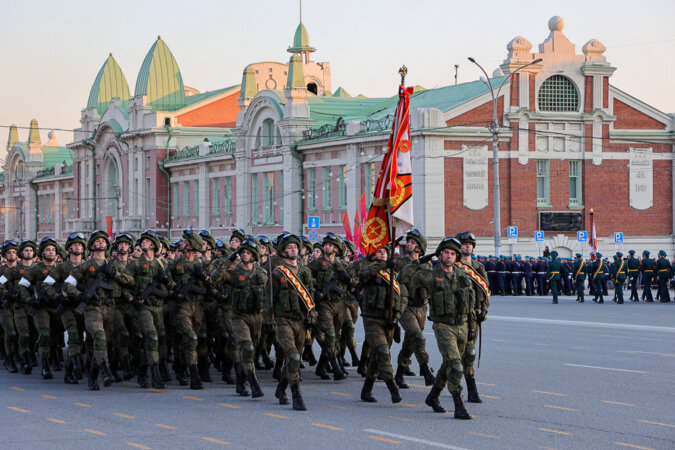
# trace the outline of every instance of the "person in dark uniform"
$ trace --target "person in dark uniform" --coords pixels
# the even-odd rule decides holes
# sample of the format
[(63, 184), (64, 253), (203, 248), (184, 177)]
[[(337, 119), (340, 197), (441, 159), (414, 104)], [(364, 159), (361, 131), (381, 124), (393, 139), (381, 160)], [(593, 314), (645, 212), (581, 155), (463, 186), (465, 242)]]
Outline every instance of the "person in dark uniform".
[(490, 291), (495, 295), (499, 295), (498, 284), (496, 278), (496, 267), (493, 254), (489, 256), (484, 265), (487, 273), (489, 286)]
[(627, 275), (626, 263), (623, 258), (623, 254), (621, 252), (617, 252), (615, 256), (615, 261), (612, 268), (612, 276), (614, 281), (614, 285), (616, 298), (618, 304), (624, 304), (623, 293), (623, 283), (625, 282)]
[(658, 259), (656, 262), (656, 273), (658, 281), (658, 286), (659, 300), (662, 302), (670, 302), (670, 296), (668, 286), (668, 280), (670, 279), (672, 270), (670, 261), (666, 257), (666, 252), (663, 250), (659, 250)]
[(526, 256), (525, 260), (522, 264), (522, 269), (524, 276), (526, 288), (526, 295), (530, 296), (534, 295), (534, 289), (533, 280), (534, 276), (533, 271), (533, 265), (530, 256)]
[(584, 302), (584, 282), (586, 278), (586, 265), (583, 259), (583, 255), (580, 253), (576, 253), (576, 260), (572, 268), (572, 275), (576, 288), (577, 299), (575, 300), (578, 302)]
[(603, 295), (608, 295), (608, 284), (610, 269), (610, 264), (607, 258), (602, 259), (604, 279), (603, 277), (602, 283)]
[(547, 265), (546, 278), (550, 282), (553, 298), (552, 303), (557, 305), (558, 301), (558, 282), (563, 275), (567, 273), (567, 269), (563, 266), (561, 262), (558, 258), (558, 254), (555, 250), (551, 252), (551, 258), (552, 260), (548, 266)]
[(565, 258), (564, 262), (562, 263), (566, 270), (567, 270), (567, 274), (563, 278), (563, 290), (566, 295), (572, 295), (573, 291), (572, 269), (573, 267), (571, 258)]
[(545, 294), (544, 288), (545, 282), (546, 266), (543, 257), (540, 256), (535, 263), (533, 269), (535, 275), (537, 280), (537, 294), (541, 296)]
[(598, 252), (594, 261), (592, 265), (592, 282), (594, 286), (594, 292), (595, 296), (593, 302), (604, 303), (603, 297), (604, 293), (602, 284), (605, 277), (603, 269), (604, 265), (602, 259), (602, 254)]
[(653, 298), (651, 290), (651, 286), (652, 282), (655, 272), (655, 263), (654, 259), (650, 258), (650, 252), (646, 250), (642, 252), (643, 258), (640, 265), (640, 269), (642, 273), (643, 289), (642, 299), (648, 302), (653, 302)]
[(501, 254), (496, 262), (497, 274), (497, 278), (499, 289), (500, 295), (510, 295), (507, 291), (506, 280), (507, 268), (506, 261), (506, 257)]
[(635, 302), (639, 301), (639, 297), (637, 287), (638, 283), (638, 279), (640, 272), (640, 262), (635, 256), (635, 250), (629, 250), (629, 257), (626, 261), (626, 267), (631, 290), (630, 300)]

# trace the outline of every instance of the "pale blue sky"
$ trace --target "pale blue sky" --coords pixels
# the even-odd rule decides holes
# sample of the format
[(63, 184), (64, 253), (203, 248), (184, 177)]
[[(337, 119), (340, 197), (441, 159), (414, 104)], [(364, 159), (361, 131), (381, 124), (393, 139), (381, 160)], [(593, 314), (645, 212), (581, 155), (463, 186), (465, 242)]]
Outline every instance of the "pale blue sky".
[[(430, 88), (453, 83), (454, 64), (459, 64), (459, 82), (475, 80), (480, 73), (465, 58), (472, 55), (491, 72), (506, 56), (506, 43), (516, 35), (523, 35), (536, 47), (548, 36), (547, 19), (560, 14), (566, 21), (564, 33), (580, 49), (591, 37), (600, 40), (608, 49), (605, 55), (617, 70), (611, 80), (613, 85), (665, 112), (675, 112), (675, 32), (671, 24), (675, 15), (675, 1), (669, 0), (601, 0), (567, 1), (529, 0), (461, 2), (430, 0), (345, 0), (339, 1), (303, 0), (303, 21), (309, 32), (311, 44), (317, 49), (314, 60), (331, 62), (333, 90), (342, 85), (351, 95), (388, 96), (395, 94), (398, 67), (405, 62), (409, 70), (407, 82)], [(94, 77), (111, 51), (124, 72), (133, 95), (137, 73), (144, 57), (158, 35), (167, 43), (179, 64), (185, 84), (206, 91), (240, 83), (242, 70), (248, 63), (269, 60), (287, 62), (287, 51), (298, 23), (298, 0), (227, 1), (122, 0), (106, 2), (85, 0), (29, 1), (0, 0), (3, 24), (0, 28), (1, 67), (0, 125), (28, 126), (31, 118), (37, 118), (42, 128), (78, 128), (81, 109), (85, 106)], [(4, 151), (8, 129), (0, 127), (0, 152)], [(57, 131), (61, 145), (70, 142), (72, 134)], [(26, 140), (27, 130), (19, 130), (20, 140)], [(49, 130), (41, 130), (43, 142)]]

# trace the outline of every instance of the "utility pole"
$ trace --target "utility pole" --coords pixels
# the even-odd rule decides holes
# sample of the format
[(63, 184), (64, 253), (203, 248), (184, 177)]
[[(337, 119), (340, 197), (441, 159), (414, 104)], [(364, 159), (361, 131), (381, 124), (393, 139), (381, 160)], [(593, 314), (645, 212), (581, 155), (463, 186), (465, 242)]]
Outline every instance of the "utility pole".
[(455, 84), (456, 86), (458, 83), (458, 71), (459, 65), (457, 64), (454, 65), (455, 72), (454, 76)]

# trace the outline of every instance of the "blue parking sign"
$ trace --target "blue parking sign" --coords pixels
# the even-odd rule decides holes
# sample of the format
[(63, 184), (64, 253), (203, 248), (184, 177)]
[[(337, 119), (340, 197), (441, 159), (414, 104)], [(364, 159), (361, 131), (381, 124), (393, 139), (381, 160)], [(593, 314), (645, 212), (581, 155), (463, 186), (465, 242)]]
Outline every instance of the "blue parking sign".
[(319, 216), (308, 216), (308, 226), (307, 224), (308, 229), (319, 229), (320, 227), (320, 220)]
[(586, 231), (578, 231), (577, 234), (577, 238), (579, 242), (587, 242), (588, 240), (588, 236)]
[(535, 241), (538, 242), (543, 242), (544, 240), (544, 231), (535, 231)]
[(518, 236), (518, 227), (516, 226), (511, 226), (507, 227), (507, 237), (510, 238), (517, 238)]
[(624, 239), (623, 232), (615, 232), (614, 235), (614, 242), (617, 243), (623, 243), (624, 241)]

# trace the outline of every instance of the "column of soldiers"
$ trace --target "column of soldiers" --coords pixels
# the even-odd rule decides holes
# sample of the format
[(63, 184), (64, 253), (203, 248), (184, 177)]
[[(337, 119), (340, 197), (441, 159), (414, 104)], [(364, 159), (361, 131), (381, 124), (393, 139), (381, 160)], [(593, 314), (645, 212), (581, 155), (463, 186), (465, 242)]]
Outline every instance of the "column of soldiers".
[[(273, 377), (278, 380), (274, 395), (281, 405), (290, 404), (286, 391), (290, 387), (293, 410), (306, 410), (300, 387), (303, 364), (316, 365), (315, 374), (323, 380), (343, 380), (347, 375), (347, 350), (364, 381), (360, 399), (375, 403), (373, 391), (377, 379), (384, 381), (394, 404), (403, 400), (399, 389), (408, 389), (404, 376), (412, 376), (411, 359), (415, 354), (424, 383), (432, 388), (425, 402), (436, 412), (446, 412), (438, 398), (446, 385), (455, 403), (455, 418), (471, 419), (461, 397), (461, 379), (465, 377), (469, 402), (481, 402), (475, 382), (476, 339), (490, 303), (489, 273), (473, 255), (476, 239), (470, 232), (444, 239), (433, 253), (427, 255), (427, 240), (417, 229), (406, 233), (405, 256), (397, 256), (388, 245), (365, 258), (357, 258), (355, 245), (329, 232), (320, 244), (311, 245), (307, 238), (284, 232), (275, 239), (246, 235), (242, 229), (233, 231), (228, 246), (205, 231), (186, 230), (175, 244), (152, 230), (145, 230), (137, 240), (128, 233), (119, 233), (112, 242), (105, 231), (95, 230), (87, 239), (83, 233), (72, 233), (63, 246), (49, 236), (38, 243), (5, 241), (1, 249), (3, 263), (0, 267), (0, 323), (3, 334), (1, 353), (7, 372), (29, 374), (39, 364), (42, 378), (51, 380), (65, 362), (64, 383), (77, 384), (86, 376), (89, 389), (93, 391), (136, 376), (139, 387), (162, 389), (172, 380), (169, 362), (179, 385), (199, 390), (212, 380), (210, 370), (212, 364), (240, 396), (264, 397), (255, 371), (273, 368)], [(443, 361), (435, 377), (430, 366), (424, 334), (427, 319), (431, 320)], [(360, 315), (366, 335), (361, 354), (357, 355), (354, 329)], [(400, 342), (403, 328), (402, 345), (394, 372), (390, 350), (393, 340)], [(318, 361), (312, 352), (315, 339), (321, 350)], [(275, 363), (270, 356), (274, 346)]]

